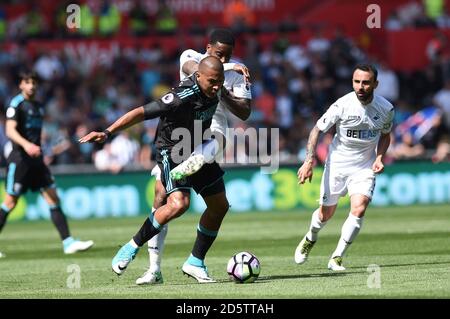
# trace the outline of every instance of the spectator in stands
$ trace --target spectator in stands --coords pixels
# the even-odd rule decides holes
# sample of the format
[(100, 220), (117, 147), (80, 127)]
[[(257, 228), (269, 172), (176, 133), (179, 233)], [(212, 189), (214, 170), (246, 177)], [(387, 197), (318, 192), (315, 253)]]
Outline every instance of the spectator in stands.
[(172, 9), (165, 0), (158, 0), (158, 8), (155, 19), (155, 29), (157, 33), (162, 34), (172, 34), (176, 32), (178, 25), (177, 18)]
[(425, 16), (434, 21), (445, 12), (445, 1), (443, 0), (423, 0), (423, 3)]
[(377, 93), (390, 101), (394, 105), (397, 100), (398, 100), (400, 92), (399, 89), (399, 83), (398, 78), (395, 72), (388, 68), (387, 64), (383, 61), (378, 62), (378, 78), (379, 84), (377, 88)]
[(248, 7), (244, 1), (240, 0), (233, 0), (228, 2), (223, 12), (223, 21), (225, 26), (231, 29), (234, 34), (238, 35), (244, 32), (252, 31), (255, 26), (256, 20), (254, 12)]
[(396, 127), (394, 131), (394, 145), (390, 152), (393, 157), (397, 159), (402, 159), (416, 158), (426, 154), (427, 149), (435, 148), (441, 136), (443, 128), (442, 124), (442, 112), (436, 107), (432, 106), (424, 109), (410, 116), (407, 120)]
[(122, 132), (112, 140), (111, 145), (111, 152), (112, 156), (116, 159), (118, 164), (123, 167), (127, 165), (133, 164), (137, 162), (139, 145), (135, 140), (130, 137), (130, 130)]
[(119, 173), (122, 169), (123, 167), (111, 151), (111, 143), (107, 141), (104, 145), (103, 149), (102, 149), (98, 151), (93, 155), (94, 159), (93, 161), (96, 168), (97, 169), (101, 171), (110, 171), (110, 172), (115, 174)]
[(275, 113), (276, 103), (275, 98), (268, 90), (264, 90), (262, 94), (258, 97), (255, 100), (255, 108), (260, 111), (263, 115), (263, 122), (267, 125), (271, 125), (276, 123)]
[(100, 35), (106, 37), (117, 34), (119, 32), (121, 25), (121, 15), (116, 5), (108, 0), (103, 0), (101, 4), (98, 19), (98, 30)]
[(288, 137), (288, 133), (293, 123), (293, 111), (294, 107), (293, 102), (290, 96), (287, 88), (287, 84), (283, 82), (284, 83), (280, 83), (277, 96), (275, 100), (277, 117), (277, 122), (279, 126), (281, 134), (286, 138)]
[(133, 2), (133, 6), (129, 13), (129, 19), (128, 23), (131, 34), (137, 36), (141, 36), (148, 35), (149, 33), (150, 18), (147, 11), (147, 8), (143, 5), (142, 0), (137, 1)]
[(430, 61), (434, 61), (442, 59), (441, 58), (449, 55), (450, 47), (449, 42), (447, 36), (443, 33), (439, 31), (434, 35), (434, 36), (428, 43), (426, 47), (426, 54)]
[(53, 51), (49, 53), (42, 53), (34, 65), (34, 69), (37, 73), (40, 78), (44, 80), (49, 81), (59, 79), (63, 76), (64, 72), (64, 68), (60, 60), (56, 51)]
[(437, 17), (435, 21), (438, 28), (443, 29), (445, 29), (450, 28), (450, 19), (449, 10), (450, 8), (447, 6), (440, 16)]
[(2, 5), (0, 3), (0, 41), (2, 41), (6, 39), (7, 33), (7, 17)]
[(95, 30), (96, 24), (96, 18), (94, 13), (91, 7), (90, 2), (86, 2), (80, 6), (80, 21), (82, 21), (82, 23), (80, 23), (80, 28), (76, 29), (77, 33), (85, 37), (90, 37), (94, 35), (95, 35), (96, 29)]
[(82, 123), (77, 126), (73, 135), (71, 139), (73, 147), (75, 147), (74, 152), (74, 158), (73, 163), (92, 163), (92, 156), (94, 145), (89, 143), (80, 144), (78, 141), (79, 139), (89, 133), (89, 127), (84, 123)]
[(323, 36), (323, 32), (322, 28), (316, 28), (313, 36), (307, 43), (307, 48), (310, 53), (319, 55), (320, 56), (324, 56), (330, 47), (330, 41), (326, 38)]
[(443, 88), (437, 92), (433, 99), (434, 104), (439, 107), (442, 111), (444, 115), (446, 123), (450, 123), (450, 79), (447, 79)]
[(403, 29), (404, 27), (401, 20), (399, 19), (398, 15), (397, 10), (393, 10), (389, 15), (387, 20), (386, 21), (384, 26), (387, 30), (392, 31), (397, 31)]
[(48, 26), (45, 18), (40, 8), (37, 3), (32, 3), (31, 8), (27, 12), (25, 16), (25, 37), (28, 39), (36, 38), (40, 38), (48, 35)]

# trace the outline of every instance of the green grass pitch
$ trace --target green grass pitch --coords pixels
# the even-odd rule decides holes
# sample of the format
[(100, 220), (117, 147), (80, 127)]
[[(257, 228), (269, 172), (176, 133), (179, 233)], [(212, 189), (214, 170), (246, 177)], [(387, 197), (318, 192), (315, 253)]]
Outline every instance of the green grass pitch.
[[(95, 245), (90, 251), (68, 256), (62, 254), (61, 244), (50, 221), (7, 224), (0, 237), (0, 250), (8, 256), (0, 260), (0, 298), (174, 298), (179, 299), (202, 298), (369, 298), (450, 298), (450, 242), (449, 205), (393, 208), (381, 208), (369, 207), (361, 233), (349, 250), (344, 261), (347, 271), (340, 273), (333, 273), (326, 269), (328, 259), (337, 244), (342, 224), (347, 215), (347, 210), (339, 210), (321, 233), (307, 263), (300, 266), (296, 265), (293, 259), (294, 250), (309, 225), (311, 211), (229, 214), (225, 219), (218, 238), (207, 255), (206, 262), (212, 276), (218, 280), (217, 284), (200, 285), (182, 274), (181, 267), (192, 247), (199, 215), (188, 214), (170, 223), (162, 265), (165, 284), (154, 286), (135, 286), (135, 279), (144, 272), (148, 261), (146, 247), (142, 249), (123, 275), (119, 277), (111, 272), (111, 260), (120, 245), (129, 240), (141, 226), (145, 217), (78, 221), (70, 221), (72, 232), (76, 237), (95, 240)], [(226, 273), (227, 260), (234, 254), (243, 250), (250, 250), (261, 260), (261, 275), (255, 283), (241, 285), (230, 282)], [(368, 288), (368, 281), (371, 274), (367, 269), (373, 263), (380, 267), (380, 288)], [(73, 274), (69, 266), (75, 264), (80, 270), (80, 288), (69, 288), (67, 284)]]

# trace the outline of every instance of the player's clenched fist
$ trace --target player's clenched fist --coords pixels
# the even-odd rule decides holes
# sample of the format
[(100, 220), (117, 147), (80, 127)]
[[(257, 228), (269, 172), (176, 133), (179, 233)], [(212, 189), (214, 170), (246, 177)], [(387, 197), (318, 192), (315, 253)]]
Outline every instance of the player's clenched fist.
[(383, 172), (384, 170), (384, 164), (381, 162), (382, 161), (377, 159), (373, 164), (372, 168), (375, 174), (378, 174)]

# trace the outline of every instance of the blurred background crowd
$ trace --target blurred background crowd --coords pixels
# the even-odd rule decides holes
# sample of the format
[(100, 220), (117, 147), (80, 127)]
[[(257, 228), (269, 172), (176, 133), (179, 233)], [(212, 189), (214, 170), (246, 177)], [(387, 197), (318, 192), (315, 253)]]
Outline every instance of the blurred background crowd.
[[(160, 97), (179, 80), (179, 55), (188, 47), (204, 53), (207, 42), (207, 34), (213, 27), (227, 27), (232, 29), (236, 37), (235, 58), (248, 66), (251, 72), (252, 114), (245, 123), (230, 114), (229, 125), (235, 128), (280, 128), (279, 150), (281, 162), (299, 163), (303, 158), (308, 135), (315, 122), (333, 101), (352, 90), (351, 79), (353, 66), (358, 62), (371, 61), (378, 67), (379, 85), (376, 92), (391, 101), (396, 107), (395, 125), (392, 134), (394, 142), (389, 151), (390, 161), (423, 158), (437, 162), (449, 160), (450, 86), (450, 8), (446, 0), (380, 2), (381, 14), (380, 26), (371, 30), (366, 24), (369, 14), (364, 1), (317, 1), (290, 1), (283, 0), (249, 1), (237, 0), (205, 2), (148, 0), (134, 1), (129, 0), (43, 1), (11, 0), (0, 3), (0, 99), (2, 106), (0, 121), (0, 148), (8, 150), (8, 142), (4, 133), (5, 111), (11, 98), (18, 93), (17, 73), (23, 67), (33, 68), (42, 80), (36, 97), (44, 104), (46, 111), (42, 145), (46, 160), (50, 165), (71, 164), (94, 164), (99, 169), (118, 172), (125, 167), (152, 168), (154, 156), (153, 141), (158, 120), (152, 120), (121, 133), (105, 145), (78, 144), (77, 139), (92, 130), (101, 130), (130, 109)], [(332, 134), (324, 134), (318, 148), (318, 161), (324, 161)], [(248, 156), (244, 146), (225, 154), (227, 161)], [(70, 18), (70, 3), (77, 3), (80, 20)], [(406, 37), (411, 48), (398, 44), (397, 39)]]

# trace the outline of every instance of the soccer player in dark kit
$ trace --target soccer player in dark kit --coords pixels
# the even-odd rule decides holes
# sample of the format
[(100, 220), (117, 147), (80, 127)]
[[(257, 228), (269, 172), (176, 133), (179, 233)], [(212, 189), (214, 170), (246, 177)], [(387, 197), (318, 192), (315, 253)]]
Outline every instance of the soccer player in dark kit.
[[(201, 218), (198, 226), (202, 231), (198, 234), (191, 253), (182, 268), (182, 272), (194, 278), (199, 282), (203, 283), (216, 282), (209, 275), (204, 261), (206, 254), (216, 238), (223, 219), (228, 210), (229, 206), (226, 196), (223, 178), (224, 173), (216, 162), (203, 165), (198, 172), (181, 180), (174, 180), (170, 175), (170, 171), (189, 156), (190, 152), (183, 152), (185, 158), (177, 158), (179, 154), (177, 147), (180, 143), (189, 144), (192, 150), (195, 146), (196, 121), (200, 121), (202, 129), (200, 133), (204, 136), (206, 131), (210, 126), (219, 101), (219, 96), (226, 95), (228, 91), (223, 87), (224, 77), (224, 71), (222, 63), (218, 58), (210, 56), (203, 59), (198, 66), (198, 71), (181, 82), (179, 86), (175, 88), (158, 100), (132, 110), (124, 115), (102, 132), (92, 132), (81, 138), (79, 143), (92, 142), (103, 142), (112, 134), (148, 119), (160, 117), (156, 137), (157, 154), (156, 159), (161, 170), (161, 177), (167, 196), (167, 203), (151, 213), (135, 236), (118, 251), (112, 261), (112, 270), (119, 275), (123, 273), (129, 264), (135, 257), (138, 251), (147, 241), (160, 232), (161, 228), (171, 220), (180, 216), (188, 209), (190, 202), (190, 189), (192, 188), (204, 198), (207, 207)], [(180, 140), (173, 139), (177, 128), (189, 133)]]
[[(57, 229), (63, 244), (64, 254), (71, 254), (89, 249), (94, 245), (93, 241), (81, 241), (70, 236), (70, 232), (66, 218), (61, 209), (54, 179), (48, 167), (44, 162), (41, 147), (41, 135), (44, 112), (43, 106), (34, 99), (38, 83), (37, 75), (33, 72), (25, 71), (20, 74), (19, 88), (21, 92), (12, 99), (6, 113), (6, 134), (12, 143), (12, 150), (7, 159), (6, 188), (6, 194), (0, 209), (0, 232), (6, 222), (8, 214), (14, 209), (20, 196), (28, 191), (40, 191), (50, 208), (51, 219)], [(4, 253), (0, 253), (4, 257)]]

